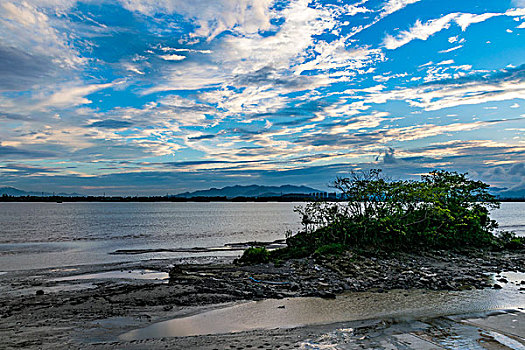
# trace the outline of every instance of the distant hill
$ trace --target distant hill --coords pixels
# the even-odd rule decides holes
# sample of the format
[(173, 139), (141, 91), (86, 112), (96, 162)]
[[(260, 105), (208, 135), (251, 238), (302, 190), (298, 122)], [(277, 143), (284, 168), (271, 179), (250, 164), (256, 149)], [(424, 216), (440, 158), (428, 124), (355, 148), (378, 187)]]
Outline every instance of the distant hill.
[(186, 192), (175, 195), (175, 197), (187, 198), (198, 197), (225, 197), (229, 198), (242, 197), (278, 197), (282, 195), (297, 194), (307, 194), (321, 192), (319, 190), (305, 186), (286, 185), (278, 186), (265, 186), (255, 185), (243, 186), (237, 185), (235, 186), (229, 186), (222, 188), (213, 188), (206, 190), (202, 190), (191, 192)]
[(522, 200), (525, 199), (525, 186), (521, 185), (510, 189), (509, 188), (495, 187), (490, 187), (489, 190), (493, 194), (498, 198), (513, 199), (518, 199)]
[(82, 196), (81, 194), (75, 193), (55, 193), (55, 194), (47, 192), (40, 192), (26, 191), (22, 190), (12, 187), (0, 187), (0, 196), (4, 195), (13, 196), (54, 196), (52, 195), (68, 197), (69, 196), (71, 197)]

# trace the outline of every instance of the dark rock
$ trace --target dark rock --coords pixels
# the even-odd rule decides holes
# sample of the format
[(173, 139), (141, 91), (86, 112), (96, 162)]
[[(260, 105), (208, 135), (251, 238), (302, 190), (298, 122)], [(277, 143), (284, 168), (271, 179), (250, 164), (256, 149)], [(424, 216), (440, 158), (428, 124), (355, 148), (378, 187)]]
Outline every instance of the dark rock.
[(299, 289), (299, 285), (296, 283), (292, 282), (289, 286), (289, 289), (292, 291), (298, 291)]
[(179, 265), (175, 265), (169, 272), (169, 278), (172, 279), (173, 279), (183, 274), (183, 270), (182, 269)]
[(498, 280), (498, 281), (504, 283), (508, 283), (508, 280), (505, 278), (501, 278), (499, 279)]
[(44, 295), (44, 291), (42, 290), (37, 290), (35, 294), (38, 296)]
[(495, 289), (502, 289), (502, 286), (498, 284), (494, 284), (493, 287)]
[(334, 293), (326, 291), (321, 291), (317, 293), (316, 292), (316, 296), (318, 296), (325, 299), (335, 299), (336, 297), (336, 295)]

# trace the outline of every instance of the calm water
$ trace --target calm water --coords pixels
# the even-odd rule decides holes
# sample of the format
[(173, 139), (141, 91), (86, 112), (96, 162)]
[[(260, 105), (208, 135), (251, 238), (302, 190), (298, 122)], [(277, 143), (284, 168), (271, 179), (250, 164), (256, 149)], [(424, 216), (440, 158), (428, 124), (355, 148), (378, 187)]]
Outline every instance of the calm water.
[(147, 327), (123, 334), (120, 338), (125, 340), (227, 333), (258, 329), (287, 328), (313, 324), (324, 324), (345, 321), (379, 318), (390, 318), (407, 320), (501, 309), (516, 309), (525, 307), (525, 299), (519, 291), (519, 282), (523, 281), (525, 275), (520, 273), (508, 273), (503, 275), (512, 283), (507, 284), (503, 290), (487, 289), (461, 292), (455, 291), (393, 290), (386, 293), (358, 292), (339, 295), (335, 300), (316, 298), (269, 299), (244, 303), (186, 317), (155, 323)]
[[(191, 253), (152, 253), (136, 255), (114, 255), (108, 254), (120, 249), (149, 249), (166, 248), (171, 249), (201, 247), (221, 247), (229, 243), (252, 241), (271, 241), (284, 238), (286, 230), (296, 230), (300, 227), (298, 215), (292, 209), (301, 203), (219, 203), (61, 203), (0, 203), (0, 272), (9, 270), (96, 263), (190, 256), (196, 256)], [(223, 252), (213, 254), (236, 255), (239, 252)]]
[[(108, 254), (120, 249), (140, 249), (210, 247), (221, 247), (228, 243), (252, 241), (271, 241), (283, 238), (287, 230), (296, 231), (300, 226), (299, 217), (292, 209), (300, 203), (222, 203), (4, 203), (0, 203), (0, 271), (80, 264), (190, 256), (196, 254), (188, 253), (151, 253), (136, 255), (116, 255)], [(525, 203), (503, 203), (501, 208), (493, 213), (493, 217), (500, 222), (501, 229), (514, 231), (525, 236)], [(237, 252), (222, 252), (217, 254), (237, 255)]]

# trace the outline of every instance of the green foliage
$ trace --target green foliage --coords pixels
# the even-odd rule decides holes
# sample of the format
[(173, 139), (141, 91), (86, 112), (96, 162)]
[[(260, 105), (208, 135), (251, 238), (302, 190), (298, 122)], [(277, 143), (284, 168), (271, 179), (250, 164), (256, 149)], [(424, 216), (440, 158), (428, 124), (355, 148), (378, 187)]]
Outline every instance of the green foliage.
[(270, 252), (266, 248), (262, 247), (251, 247), (246, 250), (238, 261), (239, 263), (244, 264), (251, 264), (268, 263), (270, 260)]
[(499, 234), (494, 244), (497, 248), (501, 248), (513, 250), (525, 249), (525, 237), (518, 237), (512, 232), (507, 231), (503, 231), (499, 233)]
[(270, 252), (270, 257), (272, 261), (276, 262), (280, 262), (284, 260), (294, 259), (298, 259), (307, 257), (313, 253), (313, 250), (311, 246), (303, 245), (305, 246), (296, 245), (298, 246), (289, 246), (285, 248), (274, 250)]
[(339, 243), (331, 243), (322, 246), (316, 249), (314, 253), (315, 256), (323, 256), (339, 255), (343, 253), (346, 249), (347, 248), (343, 245)]
[(487, 190), (489, 186), (482, 182), (468, 179), (466, 174), (443, 171), (435, 171), (421, 177), (421, 181), (390, 181), (382, 176), (380, 170), (373, 169), (367, 172), (352, 173), (350, 177), (337, 179), (333, 186), (340, 191), (345, 202), (334, 203), (317, 201), (308, 203), (303, 207), (297, 207), (296, 211), (302, 216), (303, 232), (286, 239), (290, 250), (313, 253), (319, 248), (321, 253), (331, 251), (326, 247), (335, 244), (357, 248), (394, 250), (414, 250), (424, 248), (450, 248), (487, 247), (493, 245), (497, 239), (492, 232), (499, 226), (489, 216), (489, 209), (498, 208), (499, 204)]
[(505, 243), (505, 247), (506, 249), (515, 250), (523, 249), (525, 246), (524, 240), (523, 237), (515, 237), (506, 244)]

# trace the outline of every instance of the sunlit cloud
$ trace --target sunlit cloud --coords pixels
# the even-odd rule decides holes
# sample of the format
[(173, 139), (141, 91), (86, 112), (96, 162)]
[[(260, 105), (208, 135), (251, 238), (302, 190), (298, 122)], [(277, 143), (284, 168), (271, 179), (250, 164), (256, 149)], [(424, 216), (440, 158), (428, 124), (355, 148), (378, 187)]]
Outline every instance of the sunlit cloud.
[(501, 186), (513, 168), (512, 181), (521, 183), (520, 172), (512, 166), (523, 160), (525, 136), (519, 125), (525, 113), (522, 102), (525, 92), (523, 27), (525, 16), (525, 5), (519, 0), (503, 5), (497, 2), (480, 4), (472, 0), (445, 5), (413, 0), (358, 1), (351, 4), (318, 0), (243, 0), (239, 1), (121, 0), (113, 3), (69, 0), (36, 0), (23, 2), (6, 0), (0, 6), (0, 183), (32, 187), (36, 182), (88, 191), (156, 191), (160, 188), (189, 188), (203, 184), (229, 184), (255, 181), (303, 183), (323, 187), (332, 175), (352, 168), (384, 167), (399, 176), (429, 172), (433, 167), (468, 170)]

